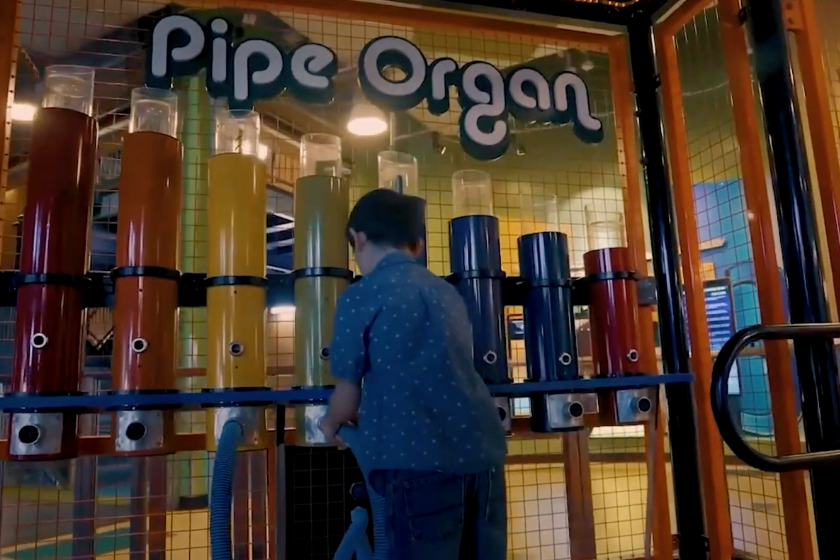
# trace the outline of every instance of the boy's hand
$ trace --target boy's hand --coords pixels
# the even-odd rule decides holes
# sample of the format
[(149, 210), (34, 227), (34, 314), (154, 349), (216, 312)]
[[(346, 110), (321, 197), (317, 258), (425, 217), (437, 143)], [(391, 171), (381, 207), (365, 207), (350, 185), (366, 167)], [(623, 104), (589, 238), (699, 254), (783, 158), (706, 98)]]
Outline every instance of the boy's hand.
[(319, 428), (329, 441), (336, 445), (341, 450), (347, 449), (347, 445), (338, 435), (341, 424), (332, 420), (328, 415), (323, 417), (319, 421)]

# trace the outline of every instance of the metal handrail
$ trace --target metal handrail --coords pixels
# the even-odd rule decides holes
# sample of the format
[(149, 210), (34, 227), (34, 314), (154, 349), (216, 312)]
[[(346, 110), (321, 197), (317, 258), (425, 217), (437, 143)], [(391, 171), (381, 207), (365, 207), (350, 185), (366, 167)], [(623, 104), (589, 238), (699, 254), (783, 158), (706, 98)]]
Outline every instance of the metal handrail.
[(719, 353), (712, 370), (711, 404), (716, 423), (724, 441), (736, 456), (750, 466), (765, 472), (787, 472), (840, 464), (840, 450), (805, 453), (782, 456), (773, 456), (762, 453), (749, 446), (740, 435), (731, 417), (728, 399), (728, 383), (731, 371), (740, 353), (750, 344), (764, 340), (786, 340), (808, 338), (825, 338), (830, 339), (840, 337), (840, 323), (820, 323), (816, 324), (773, 325), (757, 325), (741, 330), (728, 340)]

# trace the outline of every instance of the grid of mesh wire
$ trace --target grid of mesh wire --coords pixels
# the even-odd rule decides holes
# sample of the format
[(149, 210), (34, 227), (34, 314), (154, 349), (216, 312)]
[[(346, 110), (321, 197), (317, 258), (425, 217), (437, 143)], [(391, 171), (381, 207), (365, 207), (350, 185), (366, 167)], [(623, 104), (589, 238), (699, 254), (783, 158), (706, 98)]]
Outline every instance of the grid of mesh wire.
[[(712, 6), (694, 17), (675, 37), (682, 91), (694, 201), (704, 280), (708, 293), (723, 280), (729, 291), (734, 323), (732, 333), (720, 328), (721, 318), (716, 318), (714, 309), (708, 307), (711, 354), (715, 356), (728, 336), (738, 330), (761, 322), (748, 222), (730, 92), (725, 70), (717, 6)], [(726, 456), (732, 528), (735, 548), (762, 559), (787, 558), (778, 475), (761, 473), (737, 462), (730, 454)], [(730, 386), (730, 402), (736, 405), (738, 425), (752, 444), (764, 449), (773, 449), (775, 445), (766, 363), (762, 346), (737, 361), (737, 382)]]
[(828, 89), (831, 112), (831, 120), (834, 128), (837, 145), (840, 151), (840, 69), (840, 35), (837, 24), (840, 20), (840, 6), (829, 0), (816, 0), (815, 4), (817, 15), (817, 20), (820, 26), (819, 30), (822, 41), (825, 73)]
[[(342, 76), (349, 73), (364, 43), (377, 36), (394, 35), (410, 38), (430, 59), (448, 56), (460, 63), (483, 59), (502, 69), (537, 60), (547, 75), (574, 68), (588, 81), (592, 111), (603, 122), (607, 138), (600, 145), (586, 146), (574, 137), (570, 127), (552, 128), (515, 124), (511, 152), (498, 162), (482, 163), (467, 159), (457, 142), (458, 108), (435, 118), (423, 106), (395, 115), (395, 148), (417, 156), (420, 170), (420, 193), (426, 200), (429, 269), (440, 275), (449, 273), (448, 221), (452, 216), (451, 174), (458, 169), (481, 168), (492, 174), (494, 211), (500, 221), (503, 268), (510, 275), (518, 274), (517, 238), (522, 234), (555, 228), (568, 234), (573, 275), (582, 275), (582, 255), (587, 249), (624, 243), (624, 192), (616, 142), (607, 55), (577, 45), (478, 30), (436, 31), (428, 23), (410, 27), (357, 20), (350, 15), (329, 16), (305, 10), (277, 11), (259, 2), (191, 2), (191, 14), (218, 8), (242, 8), (225, 12), (256, 32), (271, 32), (282, 26), (289, 46), (306, 39), (326, 44), (338, 54)], [(46, 64), (72, 62), (98, 66), (94, 110), (106, 132), (100, 137), (100, 165), (92, 225), (91, 270), (106, 271), (113, 266), (121, 143), (131, 89), (142, 84), (143, 32), (151, 22), (144, 17), (170, 5), (164, 0), (129, 2), (118, 0), (24, 0), (19, 18), (22, 53), (18, 66), (18, 102), (38, 102), (35, 86)], [(298, 173), (297, 138), (305, 132), (329, 132), (344, 136), (344, 152), (354, 200), (376, 186), (377, 154), (388, 147), (388, 138), (354, 139), (346, 136), (344, 126), (356, 85), (340, 82), (340, 97), (328, 108), (304, 106), (284, 96), (258, 105), (263, 121), (262, 145), (270, 179), (267, 215), (291, 215), (291, 193)], [(570, 559), (569, 521), (562, 439), (556, 438), (511, 441), (512, 463), (508, 471), (511, 559)], [(597, 554), (598, 559), (632, 558), (641, 556), (646, 482), (642, 436), (639, 430), (599, 429), (589, 443)], [(184, 147), (181, 253), (183, 272), (205, 272), (207, 264), (207, 161), (213, 150), (213, 106), (203, 89), (202, 77), (176, 80), (175, 88), (181, 95), (181, 137)], [(44, 558), (66, 556), (59, 544), (73, 538), (68, 523), (46, 528), (57, 515), (68, 522), (82, 495), (76, 487), (81, 461), (38, 471), (59, 488), (51, 494), (37, 485), (16, 481), (7, 469), (4, 491), (3, 545), (31, 549)], [(207, 493), (210, 457), (205, 451), (180, 452), (166, 460), (167, 488), (147, 489), (150, 496), (169, 500), (164, 546), (169, 554), (207, 556), (207, 515), (198, 498)], [(94, 479), (93, 540), (97, 556), (121, 556), (138, 547), (136, 535), (142, 533), (132, 510), (149, 500), (132, 497), (128, 474), (145, 468), (141, 459), (98, 458), (87, 476)], [(292, 384), (294, 309), (280, 306), (269, 309), (266, 336), (270, 386), (283, 387)], [(206, 312), (185, 307), (179, 317), (180, 366), (194, 373), (180, 379), (181, 390), (199, 390), (205, 386), (200, 371), (206, 366)], [(96, 390), (109, 389), (111, 318), (107, 309), (89, 311), (86, 368)], [(28, 130), (26, 123), (16, 123), (12, 129), (10, 189), (4, 196), (4, 217), (21, 213), (24, 201), (19, 187), (24, 185)], [(179, 433), (204, 432), (204, 413), (179, 414)], [(512, 377), (525, 378), (524, 345), (511, 340)], [(0, 322), (3, 343), (13, 340), (14, 310), (5, 310)], [(253, 504), (260, 487), (252, 482), (237, 493), (238, 503)], [(14, 256), (17, 246), (17, 231), (3, 231), (2, 252)], [(258, 520), (251, 519), (250, 532), (239, 529), (239, 541), (258, 542)], [(101, 417), (91, 433), (108, 434), (109, 420)], [(586, 311), (578, 310), (578, 331), (586, 332)], [(309, 488), (310, 499), (324, 488), (314, 481)], [(585, 373), (591, 362), (582, 351), (582, 368)], [(9, 352), (0, 356), (3, 362), (12, 370)], [(185, 501), (199, 509), (176, 510)], [(35, 511), (33, 519), (22, 520), (23, 511)], [(512, 319), (522, 311), (514, 307), (507, 310)], [(527, 415), (527, 400), (516, 407)], [(27, 531), (13, 530), (30, 522)]]

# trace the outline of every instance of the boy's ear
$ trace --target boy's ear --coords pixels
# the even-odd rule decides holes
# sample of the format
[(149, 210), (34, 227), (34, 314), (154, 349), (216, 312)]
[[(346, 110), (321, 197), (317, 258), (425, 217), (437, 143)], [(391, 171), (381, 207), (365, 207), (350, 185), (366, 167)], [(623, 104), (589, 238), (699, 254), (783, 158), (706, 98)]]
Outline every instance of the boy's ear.
[(422, 254), (425, 247), (425, 239), (419, 239), (415, 244), (413, 248), (412, 253), (415, 258), (419, 258)]
[(353, 242), (354, 251), (359, 251), (365, 245), (367, 241), (367, 235), (363, 232), (358, 232), (351, 228), (350, 228), (348, 232)]

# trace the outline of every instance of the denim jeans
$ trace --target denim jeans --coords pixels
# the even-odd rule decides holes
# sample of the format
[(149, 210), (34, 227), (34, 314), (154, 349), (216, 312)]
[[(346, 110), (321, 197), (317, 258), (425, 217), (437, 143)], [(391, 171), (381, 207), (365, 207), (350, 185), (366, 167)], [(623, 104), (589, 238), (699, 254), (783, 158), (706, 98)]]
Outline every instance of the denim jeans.
[(460, 475), (441, 472), (397, 471), (373, 471), (370, 476), (370, 484), (374, 492), (386, 498), (388, 560), (505, 560), (507, 556), (507, 520), (504, 470), (501, 466), (475, 474)]

